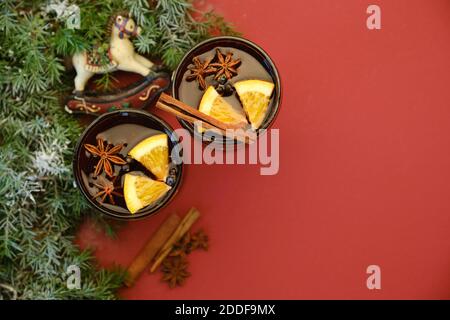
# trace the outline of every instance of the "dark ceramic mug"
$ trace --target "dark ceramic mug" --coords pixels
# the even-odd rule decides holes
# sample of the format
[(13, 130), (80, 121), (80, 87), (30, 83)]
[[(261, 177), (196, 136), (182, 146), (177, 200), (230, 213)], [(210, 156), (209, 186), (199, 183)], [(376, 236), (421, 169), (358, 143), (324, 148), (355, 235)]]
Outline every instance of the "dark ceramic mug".
[[(169, 158), (174, 148), (178, 148), (175, 154), (181, 155), (181, 145), (178, 137), (174, 132), (171, 126), (156, 116), (141, 110), (121, 110), (104, 114), (93, 121), (85, 130), (79, 139), (75, 148), (73, 163), (73, 170), (77, 186), (92, 207), (104, 214), (111, 217), (124, 220), (133, 220), (147, 217), (154, 214), (169, 203), (176, 194), (181, 184), (183, 167), (182, 163), (172, 164), (176, 171), (174, 182), (171, 189), (159, 200), (154, 204), (140, 210), (134, 214), (132, 214), (124, 208), (101, 203), (93, 197), (92, 190), (90, 192), (87, 177), (89, 173), (84, 171), (89, 165), (84, 144), (96, 144), (96, 135), (119, 124), (133, 124), (138, 125), (167, 134), (168, 138)], [(127, 150), (132, 148), (134, 145), (128, 145), (124, 148), (122, 156), (126, 156)]]
[[(278, 113), (281, 101), (282, 93), (280, 76), (274, 63), (268, 54), (264, 50), (254, 43), (248, 40), (238, 37), (226, 36), (222, 36), (209, 39), (198, 44), (186, 53), (172, 76), (172, 93), (173, 97), (193, 107), (198, 107), (196, 103), (189, 98), (190, 92), (185, 93), (181, 92), (180, 87), (183, 82), (183, 79), (188, 71), (188, 66), (192, 63), (192, 59), (197, 56), (201, 55), (216, 48), (233, 48), (244, 52), (254, 58), (266, 72), (271, 80), (275, 85), (268, 111), (266, 116), (262, 124), (256, 133), (269, 128), (274, 121)], [(193, 124), (182, 119), (178, 119), (181, 125), (188, 130), (196, 137), (208, 143), (213, 141), (221, 143), (232, 144), (237, 143), (237, 141), (222, 137), (219, 139), (215, 136), (209, 135), (207, 131), (203, 134), (194, 129)], [(232, 83), (241, 80), (247, 80), (248, 77), (244, 76), (243, 77), (239, 74), (232, 78)]]

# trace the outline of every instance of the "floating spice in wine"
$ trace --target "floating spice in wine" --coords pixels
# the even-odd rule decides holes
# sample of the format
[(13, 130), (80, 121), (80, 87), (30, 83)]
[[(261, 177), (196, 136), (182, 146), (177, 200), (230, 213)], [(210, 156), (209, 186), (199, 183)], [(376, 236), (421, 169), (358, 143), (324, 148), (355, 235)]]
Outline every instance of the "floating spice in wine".
[(105, 200), (108, 199), (110, 203), (114, 205), (115, 204), (114, 197), (115, 196), (119, 197), (123, 197), (123, 193), (118, 192), (117, 190), (122, 188), (115, 185), (116, 181), (118, 177), (116, 176), (111, 180), (109, 180), (103, 176), (99, 176), (97, 180), (98, 181), (93, 182), (93, 185), (99, 189), (99, 192), (93, 197), (101, 202), (99, 203), (105, 203)]
[(199, 57), (194, 57), (192, 61), (193, 65), (189, 66), (188, 69), (190, 70), (190, 74), (186, 76), (186, 80), (188, 81), (192, 81), (196, 80), (197, 81), (200, 88), (200, 89), (205, 90), (206, 88), (206, 83), (205, 78), (210, 75), (215, 74), (216, 70), (211, 64), (210, 66), (211, 59), (202, 62)]
[(105, 141), (101, 138), (97, 138), (97, 146), (89, 144), (84, 144), (85, 149), (93, 155), (99, 158), (94, 172), (94, 176), (97, 176), (104, 170), (109, 177), (113, 177), (113, 164), (123, 165), (127, 162), (117, 155), (122, 149), (124, 145), (120, 144), (115, 146), (108, 144), (105, 148)]
[(225, 56), (219, 48), (216, 48), (216, 56), (217, 62), (211, 64), (212, 67), (216, 68), (215, 79), (219, 79), (223, 75), (229, 80), (234, 76), (238, 74), (237, 68), (241, 63), (240, 59), (233, 60), (233, 52), (229, 51)]

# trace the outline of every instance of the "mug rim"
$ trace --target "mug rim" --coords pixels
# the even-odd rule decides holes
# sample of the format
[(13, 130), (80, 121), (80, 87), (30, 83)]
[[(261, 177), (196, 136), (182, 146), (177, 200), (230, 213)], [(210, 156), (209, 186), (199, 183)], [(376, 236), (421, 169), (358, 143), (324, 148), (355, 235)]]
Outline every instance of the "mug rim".
[[(278, 115), (281, 105), (283, 91), (282, 90), (281, 78), (277, 66), (267, 52), (261, 47), (252, 41), (239, 36), (217, 36), (205, 40), (197, 44), (184, 54), (176, 69), (172, 74), (171, 83), (172, 81), (172, 96), (177, 99), (179, 99), (176, 83), (176, 79), (177, 79), (182, 70), (182, 66), (187, 58), (190, 55), (199, 48), (212, 42), (227, 40), (239, 42), (254, 48), (257, 51), (269, 62), (270, 67), (274, 72), (274, 82), (276, 82), (276, 89), (278, 88), (279, 95), (274, 102), (274, 106), (273, 107), (275, 110), (265, 122), (267, 124), (256, 131), (257, 137), (263, 131), (269, 129), (275, 121)], [(225, 145), (232, 143), (235, 145), (243, 144), (235, 139), (232, 141), (229, 139), (225, 138), (222, 143), (218, 143), (213, 140), (205, 138), (204, 134), (195, 131), (192, 124), (182, 119), (177, 117), (178, 122), (196, 138), (201, 139), (203, 143), (213, 143)]]
[(121, 213), (114, 212), (110, 209), (106, 209), (97, 203), (85, 189), (81, 176), (81, 169), (78, 168), (78, 161), (79, 155), (82, 150), (81, 146), (87, 134), (101, 122), (106, 118), (116, 116), (122, 113), (131, 113), (147, 117), (157, 122), (168, 131), (170, 132), (169, 139), (173, 143), (177, 142), (181, 146), (179, 138), (172, 127), (164, 120), (146, 111), (137, 109), (129, 109), (125, 110), (119, 110), (113, 111), (103, 114), (92, 121), (83, 131), (75, 146), (72, 163), (72, 167), (74, 178), (77, 188), (88, 202), (91, 207), (105, 215), (120, 220), (139, 220), (157, 214), (159, 211), (170, 203), (178, 192), (179, 188), (181, 185), (183, 174), (183, 163), (177, 164), (177, 178), (175, 184), (169, 192), (171, 192), (164, 201), (151, 208), (142, 210), (134, 214), (124, 215)]

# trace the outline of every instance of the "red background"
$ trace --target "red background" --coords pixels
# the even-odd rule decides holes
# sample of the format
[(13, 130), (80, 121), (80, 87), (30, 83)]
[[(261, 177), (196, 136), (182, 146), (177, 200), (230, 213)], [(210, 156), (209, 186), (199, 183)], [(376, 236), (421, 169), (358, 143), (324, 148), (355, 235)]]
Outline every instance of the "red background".
[[(174, 201), (156, 217), (130, 223), (120, 231), (116, 240), (109, 239), (87, 222), (79, 233), (79, 241), (84, 247), (93, 246), (102, 265), (116, 263), (127, 266), (155, 229), (170, 212), (184, 213), (193, 205), (200, 209), (202, 217), (195, 227), (205, 227), (211, 238), (210, 251), (193, 253), (190, 258), (192, 276), (184, 287), (171, 290), (160, 281), (160, 275), (143, 275), (133, 288), (121, 291), (124, 298), (173, 299), (214, 299), (395, 298), (450, 298), (450, 87), (450, 0), (343, 1), (335, 0), (293, 1), (233, 0), (208, 0), (203, 3), (204, 8), (213, 7), (247, 37), (265, 48), (277, 64), (283, 81), (284, 99), (274, 128), (280, 128), (280, 172), (274, 176), (259, 176), (259, 166), (187, 165), (183, 185)], [(382, 8), (382, 30), (370, 32), (366, 27), (366, 8), (374, 2)], [(366, 267), (372, 264), (380, 265), (382, 274), (382, 290), (369, 291), (366, 286)]]

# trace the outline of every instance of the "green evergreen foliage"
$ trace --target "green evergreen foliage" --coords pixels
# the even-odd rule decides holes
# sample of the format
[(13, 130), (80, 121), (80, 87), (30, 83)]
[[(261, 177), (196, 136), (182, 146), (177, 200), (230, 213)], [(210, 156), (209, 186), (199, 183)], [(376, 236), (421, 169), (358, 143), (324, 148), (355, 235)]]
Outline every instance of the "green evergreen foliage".
[[(19, 299), (113, 299), (117, 288), (121, 286), (124, 271), (98, 269), (90, 252), (81, 250), (73, 243), (76, 227), (89, 210), (74, 184), (71, 167), (74, 145), (82, 130), (75, 118), (65, 113), (61, 104), (61, 97), (72, 85), (72, 78), (67, 76), (63, 63), (64, 58), (76, 52), (101, 45), (110, 38), (106, 33), (106, 24), (111, 14), (119, 10), (127, 9), (144, 30), (144, 34), (134, 41), (139, 52), (161, 58), (170, 69), (175, 68), (183, 54), (196, 43), (208, 37), (213, 30), (233, 34), (233, 29), (214, 13), (197, 14), (188, 0), (163, 0), (155, 1), (135, 0), (69, 1), (69, 4), (77, 4), (81, 10), (81, 28), (74, 30), (67, 28), (64, 20), (45, 10), (48, 1), (31, 1), (1, 0), (0, 5), (0, 299), (14, 297), (16, 293)], [(66, 285), (66, 270), (69, 265), (78, 265), (81, 269), (81, 289), (69, 290)]]

